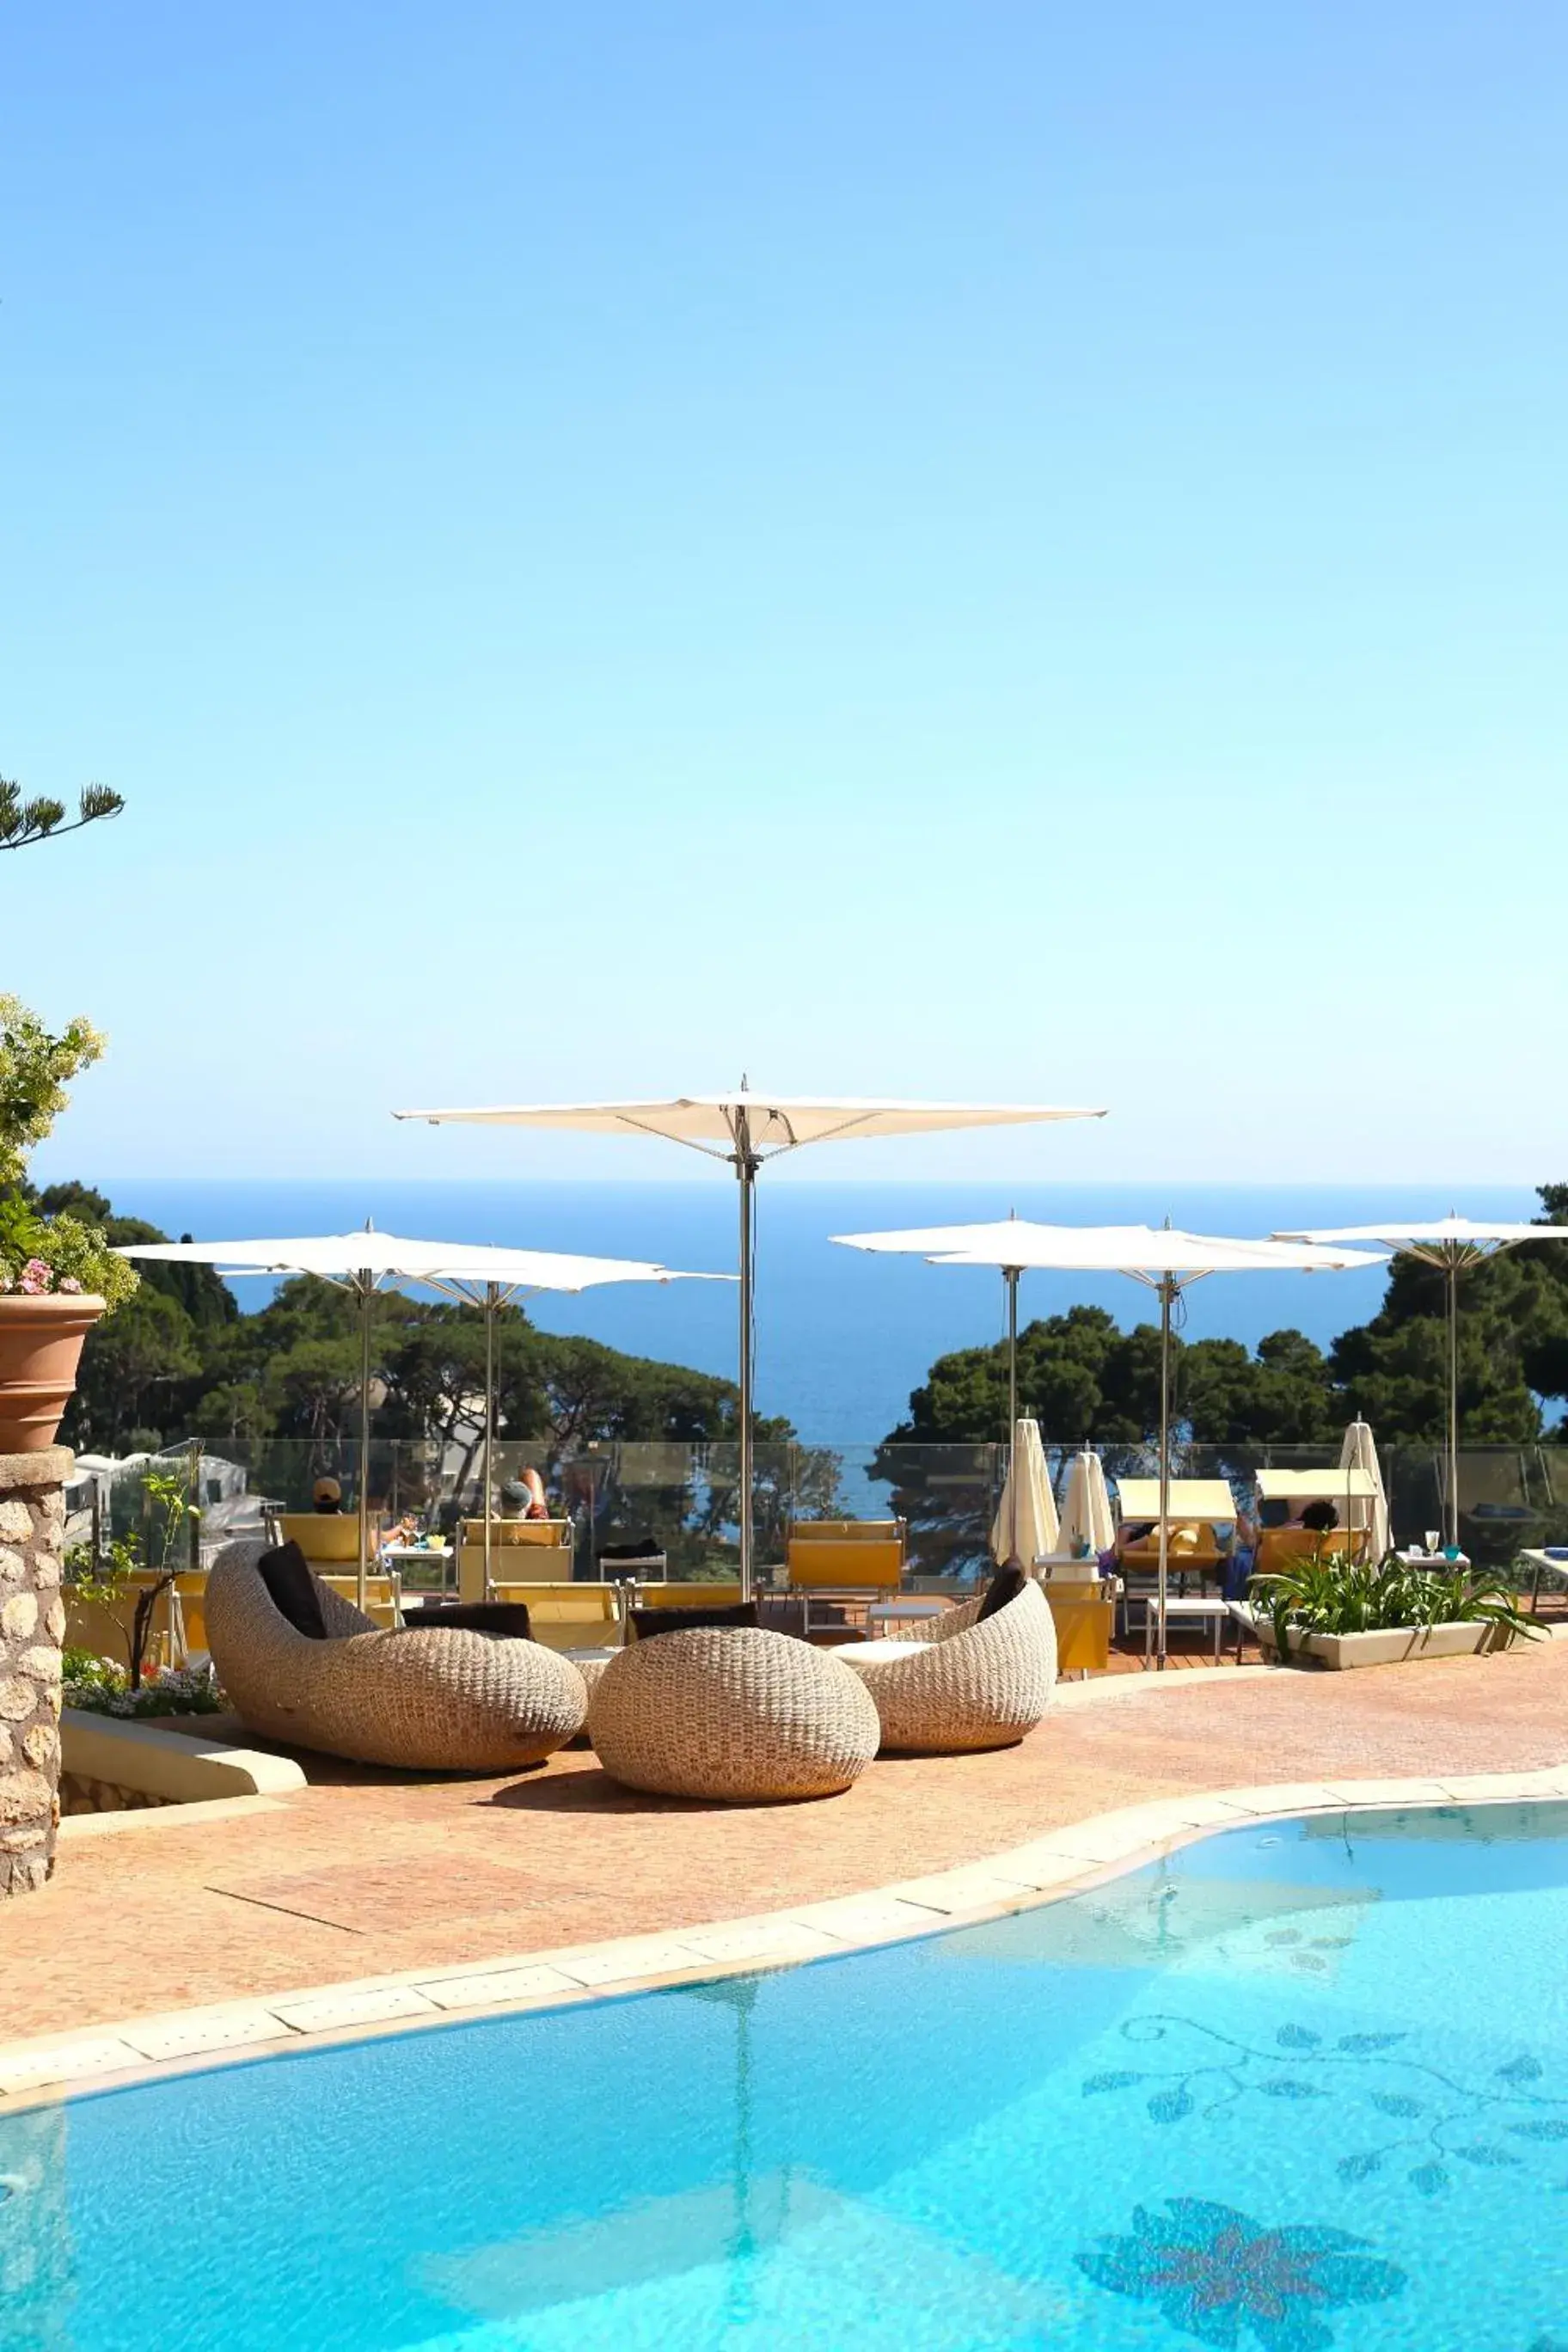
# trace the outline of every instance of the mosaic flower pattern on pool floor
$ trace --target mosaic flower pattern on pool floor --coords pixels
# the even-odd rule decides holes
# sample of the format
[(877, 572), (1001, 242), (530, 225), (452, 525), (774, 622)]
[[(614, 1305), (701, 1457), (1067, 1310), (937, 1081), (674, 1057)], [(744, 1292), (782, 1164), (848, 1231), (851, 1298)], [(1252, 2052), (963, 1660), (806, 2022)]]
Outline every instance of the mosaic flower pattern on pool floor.
[[(1297, 2022), (1280, 2025), (1270, 2042), (1254, 2042), (1190, 2018), (1172, 2014), (1130, 2019), (1121, 2032), (1146, 2063), (1089, 2074), (1080, 2085), (1085, 2097), (1137, 2090), (1152, 2121), (1175, 2126), (1193, 2116), (1207, 2118), (1242, 2098), (1323, 2105), (1339, 2130), (1353, 2102), (1357, 2144), (1344, 2147), (1335, 2164), (1339, 2178), (1349, 2184), (1397, 2171), (1421, 2197), (1439, 2197), (1470, 2171), (1503, 2171), (1568, 2151), (1568, 2098), (1557, 2095), (1539, 2058), (1523, 2052), (1498, 2065), (1481, 2081), (1467, 2082), (1426, 2060), (1406, 2032), (1351, 2032), (1330, 2038)], [(1568, 2191), (1568, 2177), (1546, 2184)]]
[(1079, 2252), (1078, 2266), (1095, 2284), (1119, 2294), (1157, 2304), (1169, 2325), (1223, 2352), (1244, 2344), (1244, 2327), (1266, 2352), (1317, 2352), (1333, 2343), (1333, 2332), (1320, 2315), (1336, 2308), (1391, 2299), (1405, 2287), (1405, 2273), (1366, 2251), (1369, 2242), (1331, 2227), (1267, 2227), (1235, 2209), (1194, 2197), (1165, 2200), (1164, 2211), (1135, 2208), (1131, 2235), (1102, 2237), (1097, 2250)]

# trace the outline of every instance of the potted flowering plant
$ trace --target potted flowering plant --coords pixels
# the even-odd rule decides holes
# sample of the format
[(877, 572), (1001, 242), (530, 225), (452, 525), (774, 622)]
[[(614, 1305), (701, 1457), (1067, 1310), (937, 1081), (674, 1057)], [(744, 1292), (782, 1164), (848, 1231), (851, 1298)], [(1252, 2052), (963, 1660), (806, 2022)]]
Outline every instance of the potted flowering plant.
[(125, 1261), (113, 1255), (101, 1230), (67, 1213), (46, 1217), (31, 1203), (25, 1186), (26, 1154), (49, 1130), (67, 1100), (64, 1082), (101, 1053), (101, 1039), (82, 1021), (55, 1037), (14, 997), (0, 995), (0, 1452), (35, 1452), (51, 1444), (74, 1385), (83, 1341), (95, 1322), (132, 1293), (139, 1278)]

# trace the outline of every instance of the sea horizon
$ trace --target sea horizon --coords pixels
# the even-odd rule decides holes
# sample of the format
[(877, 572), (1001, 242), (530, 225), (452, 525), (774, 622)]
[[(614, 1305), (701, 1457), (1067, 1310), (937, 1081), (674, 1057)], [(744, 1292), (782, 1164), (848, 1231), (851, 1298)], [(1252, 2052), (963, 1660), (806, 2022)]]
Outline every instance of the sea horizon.
[[(1533, 1186), (1120, 1181), (1110, 1183), (773, 1180), (765, 1173), (757, 1189), (757, 1402), (760, 1412), (785, 1415), (807, 1443), (873, 1445), (905, 1416), (910, 1394), (940, 1354), (999, 1339), (1005, 1328), (1002, 1280), (992, 1271), (932, 1266), (919, 1257), (872, 1255), (833, 1246), (833, 1234), (1023, 1214), (1058, 1223), (1173, 1223), (1195, 1231), (1252, 1236), (1291, 1225), (1359, 1223), (1448, 1212), (1529, 1219), (1540, 1208)], [(732, 1273), (737, 1256), (734, 1183), (716, 1169), (709, 1180), (524, 1179), (120, 1177), (94, 1180), (118, 1213), (145, 1218), (171, 1234), (214, 1240), (347, 1231), (365, 1221), (410, 1236), (647, 1258), (685, 1271)], [(735, 1292), (714, 1285), (624, 1287), (529, 1300), (527, 1312), (542, 1330), (590, 1337), (631, 1352), (732, 1379), (737, 1350)], [(1317, 1276), (1247, 1274), (1200, 1281), (1184, 1296), (1186, 1337), (1228, 1337), (1252, 1347), (1268, 1331), (1295, 1328), (1326, 1349), (1339, 1332), (1377, 1312), (1387, 1277), (1383, 1268)], [(1125, 1328), (1151, 1318), (1148, 1292), (1123, 1276), (1025, 1275), (1019, 1314), (1023, 1323), (1081, 1304), (1104, 1306)], [(277, 1286), (252, 1280), (235, 1286), (246, 1310), (261, 1307)]]

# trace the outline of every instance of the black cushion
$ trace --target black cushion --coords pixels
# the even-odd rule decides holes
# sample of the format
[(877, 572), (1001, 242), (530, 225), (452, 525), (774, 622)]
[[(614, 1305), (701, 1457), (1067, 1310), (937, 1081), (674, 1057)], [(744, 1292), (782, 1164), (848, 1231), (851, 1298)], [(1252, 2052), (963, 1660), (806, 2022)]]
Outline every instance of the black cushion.
[(639, 1609), (631, 1611), (631, 1624), (639, 1642), (668, 1633), (713, 1627), (755, 1628), (759, 1622), (757, 1603), (753, 1601), (727, 1606)]
[(530, 1612), (525, 1603), (494, 1601), (468, 1603), (426, 1601), (420, 1608), (404, 1612), (405, 1630), (456, 1628), (475, 1631), (502, 1638), (531, 1640)]
[(598, 1557), (601, 1560), (637, 1562), (652, 1559), (662, 1559), (666, 1555), (655, 1538), (649, 1536), (642, 1538), (605, 1544), (599, 1549)]
[(1333, 1504), (1326, 1499), (1310, 1501), (1300, 1513), (1300, 1525), (1310, 1531), (1327, 1534), (1339, 1527), (1339, 1515)]
[(260, 1556), (257, 1569), (276, 1608), (299, 1633), (312, 1640), (327, 1639), (319, 1586), (298, 1543), (290, 1541)]
[(994, 1574), (983, 1601), (976, 1622), (984, 1622), (1018, 1597), (1029, 1580), (1025, 1571), (1017, 1568), (1002, 1568)]

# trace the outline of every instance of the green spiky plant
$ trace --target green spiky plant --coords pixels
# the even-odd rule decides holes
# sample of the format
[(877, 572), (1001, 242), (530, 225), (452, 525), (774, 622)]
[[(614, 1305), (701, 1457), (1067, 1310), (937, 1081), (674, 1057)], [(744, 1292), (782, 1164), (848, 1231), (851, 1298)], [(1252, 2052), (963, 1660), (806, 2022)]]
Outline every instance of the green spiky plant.
[(1270, 1622), (1275, 1647), (1281, 1659), (1289, 1656), (1289, 1633), (1339, 1635), (1455, 1623), (1484, 1623), (1510, 1635), (1533, 1638), (1539, 1629), (1519, 1609), (1516, 1597), (1498, 1576), (1469, 1568), (1416, 1569), (1393, 1550), (1380, 1562), (1352, 1560), (1321, 1549), (1282, 1570), (1251, 1579), (1249, 1592)]

